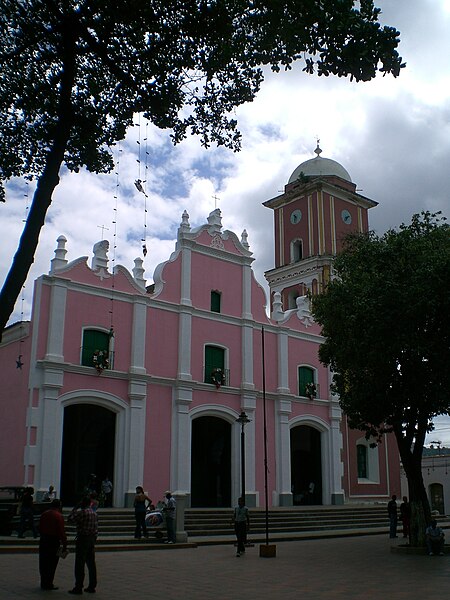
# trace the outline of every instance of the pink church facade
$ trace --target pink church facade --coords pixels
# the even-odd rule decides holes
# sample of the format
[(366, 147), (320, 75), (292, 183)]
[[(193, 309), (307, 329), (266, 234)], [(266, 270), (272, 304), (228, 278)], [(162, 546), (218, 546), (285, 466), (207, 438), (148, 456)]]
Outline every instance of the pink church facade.
[[(264, 505), (264, 397), (267, 423), (268, 492), (270, 506), (281, 506), (386, 500), (392, 493), (400, 493), (399, 461), (394, 441), (388, 437), (374, 450), (361, 432), (349, 430), (336, 398), (330, 392), (331, 373), (318, 360), (321, 331), (311, 318), (305, 289), (318, 290), (332, 271), (329, 245), (337, 251), (336, 230), (345, 225), (344, 216), (366, 230), (369, 201), (359, 200), (351, 185), (334, 177), (311, 175), (306, 184), (289, 183), (283, 196), (265, 203), (275, 211), (275, 268), (267, 273), (271, 294), (271, 317), (267, 315), (265, 293), (252, 272), (253, 259), (245, 230), (241, 237), (223, 228), (220, 210), (213, 211), (204, 225), (192, 229), (186, 211), (182, 216), (175, 248), (170, 258), (155, 269), (153, 285), (147, 287), (141, 259), (136, 259), (132, 272), (121, 266), (110, 272), (107, 241), (96, 244), (90, 266), (87, 256), (67, 261), (66, 239), (61, 235), (49, 273), (36, 279), (31, 322), (15, 324), (6, 330), (0, 348), (1, 438), (0, 485), (33, 485), (38, 493), (54, 485), (67, 505), (77, 500), (91, 473), (112, 478), (115, 506), (129, 506), (136, 485), (143, 485), (153, 499), (161, 498), (166, 488), (187, 496), (187, 506), (232, 506), (241, 492), (241, 426), (237, 419), (243, 410), (251, 421), (245, 426), (246, 501), (249, 506)], [(305, 192), (302, 185), (317, 187)], [(303, 229), (295, 229), (298, 217)]]

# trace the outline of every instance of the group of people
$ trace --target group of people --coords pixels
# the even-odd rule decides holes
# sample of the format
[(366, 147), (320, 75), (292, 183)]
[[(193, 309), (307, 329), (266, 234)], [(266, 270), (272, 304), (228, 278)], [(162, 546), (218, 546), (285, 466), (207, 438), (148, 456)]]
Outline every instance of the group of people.
[(165, 502), (158, 502), (156, 508), (153, 504), (151, 499), (146, 495), (142, 486), (137, 486), (134, 502), (135, 518), (136, 524), (134, 538), (139, 539), (148, 537), (147, 524), (146, 520), (149, 515), (152, 517), (151, 525), (158, 525), (162, 523), (164, 514), (167, 532), (167, 539), (166, 543), (171, 544), (176, 543), (176, 501), (170, 491), (165, 491)]
[[(75, 585), (68, 593), (82, 595), (85, 576), (85, 567), (87, 565), (89, 582), (84, 591), (90, 593), (96, 593), (97, 575), (95, 557), (95, 543), (98, 532), (98, 520), (96, 512), (92, 509), (90, 497), (86, 496), (81, 501), (71, 512), (68, 517), (68, 522), (76, 525), (75, 559)], [(54, 578), (59, 559), (67, 557), (67, 538), (60, 499), (53, 499), (48, 510), (44, 511), (40, 518), (39, 569), (40, 573), (41, 589), (46, 590), (54, 590), (59, 589), (54, 584)]]
[[(397, 496), (394, 494), (389, 502), (387, 507), (390, 527), (390, 538), (397, 538), (398, 513), (397, 510)], [(403, 496), (402, 503), (400, 506), (400, 518), (402, 522), (403, 537), (408, 539), (410, 531), (411, 508), (406, 496)]]
[[(445, 535), (442, 529), (437, 525), (437, 521), (433, 519), (425, 531), (425, 539), (428, 553), (431, 557), (436, 554), (443, 556), (444, 552), (444, 547)], [(403, 538), (409, 538), (410, 533), (411, 511), (410, 505), (406, 496), (404, 496), (400, 509), (400, 518), (402, 522), (403, 534)], [(396, 495), (392, 495), (387, 507), (390, 526), (390, 538), (397, 538), (397, 521), (398, 517), (397, 510), (397, 499)]]

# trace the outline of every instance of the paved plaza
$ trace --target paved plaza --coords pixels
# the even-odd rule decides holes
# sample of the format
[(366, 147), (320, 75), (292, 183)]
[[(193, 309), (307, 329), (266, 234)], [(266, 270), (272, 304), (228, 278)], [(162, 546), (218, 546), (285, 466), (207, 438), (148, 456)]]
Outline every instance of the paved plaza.
[[(277, 558), (260, 558), (258, 545), (248, 549), (246, 555), (236, 559), (233, 545), (204, 546), (180, 549), (175, 547), (146, 551), (97, 553), (99, 584), (97, 595), (83, 594), (85, 598), (124, 600), (135, 598), (170, 600), (202, 600), (223, 599), (244, 600), (345, 599), (392, 599), (423, 600), (447, 597), (450, 583), (450, 556), (434, 557), (390, 553), (390, 539), (378, 535), (372, 536), (276, 543)], [(73, 587), (74, 554), (59, 563), (55, 581), (60, 590), (44, 593), (39, 587), (37, 555), (27, 554), (0, 555), (0, 600), (18, 599), (71, 598), (67, 591)]]

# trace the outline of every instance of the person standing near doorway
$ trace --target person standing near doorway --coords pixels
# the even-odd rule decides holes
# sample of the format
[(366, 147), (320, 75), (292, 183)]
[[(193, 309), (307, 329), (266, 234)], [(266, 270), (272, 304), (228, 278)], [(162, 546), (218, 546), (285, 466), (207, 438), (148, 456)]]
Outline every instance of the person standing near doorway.
[(134, 501), (135, 519), (136, 526), (135, 527), (135, 533), (134, 535), (135, 539), (141, 539), (141, 536), (147, 537), (147, 529), (145, 520), (147, 508), (151, 505), (152, 501), (144, 492), (143, 486), (136, 486), (136, 493)]
[(167, 536), (168, 538), (166, 543), (171, 544), (176, 543), (176, 503), (175, 499), (170, 491), (166, 491), (165, 495), (166, 501), (164, 511), (166, 516), (166, 520)]
[(57, 498), (51, 501), (50, 507), (41, 514), (40, 519), (39, 566), (41, 590), (54, 590), (58, 589), (54, 584), (54, 577), (59, 559), (58, 551), (61, 545), (64, 553), (67, 549), (67, 540), (63, 517), (61, 513), (61, 502)]
[(238, 505), (234, 509), (233, 518), (233, 522), (236, 536), (237, 540), (237, 550), (236, 557), (240, 557), (245, 551), (245, 545), (247, 538), (247, 533), (249, 529), (249, 512), (247, 506), (245, 506), (244, 500), (241, 496), (238, 500)]
[(84, 591), (90, 593), (95, 593), (97, 584), (97, 574), (95, 556), (95, 544), (98, 532), (98, 520), (97, 515), (90, 506), (90, 497), (84, 497), (79, 506), (73, 509), (68, 518), (69, 522), (76, 524), (77, 534), (76, 538), (75, 571), (75, 587), (68, 593), (79, 595), (83, 593), (83, 587), (85, 575), (85, 565), (87, 566), (89, 577), (89, 585)]
[(101, 486), (101, 488), (102, 494), (104, 498), (104, 507), (112, 507), (112, 495), (113, 485), (111, 481), (107, 475), (102, 481)]

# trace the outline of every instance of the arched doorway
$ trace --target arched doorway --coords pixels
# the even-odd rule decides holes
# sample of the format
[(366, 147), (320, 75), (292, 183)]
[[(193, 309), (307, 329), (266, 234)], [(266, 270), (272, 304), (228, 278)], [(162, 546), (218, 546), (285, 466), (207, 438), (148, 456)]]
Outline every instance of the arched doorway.
[(220, 418), (209, 416), (195, 418), (192, 422), (191, 467), (191, 507), (231, 507), (231, 425), (226, 421)]
[(319, 430), (307, 425), (300, 425), (291, 429), (290, 435), (291, 453), (291, 486), (294, 505), (307, 505), (322, 504), (322, 467), (321, 444), (321, 434)]
[(444, 500), (444, 492), (443, 485), (439, 483), (434, 483), (429, 485), (429, 492), (431, 508), (432, 511), (438, 511), (440, 515), (445, 515)]
[(91, 474), (95, 474), (99, 484), (106, 475), (113, 476), (114, 468), (116, 414), (106, 408), (93, 404), (76, 404), (65, 407), (64, 412), (63, 439), (61, 469), (61, 497), (64, 504), (74, 504), (79, 501), (88, 482)]

